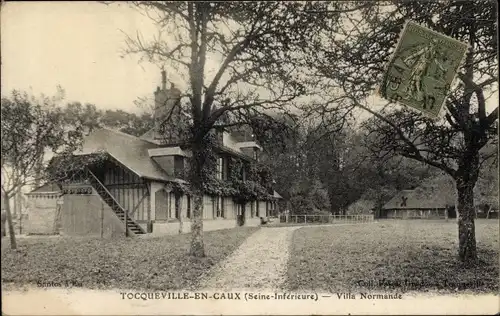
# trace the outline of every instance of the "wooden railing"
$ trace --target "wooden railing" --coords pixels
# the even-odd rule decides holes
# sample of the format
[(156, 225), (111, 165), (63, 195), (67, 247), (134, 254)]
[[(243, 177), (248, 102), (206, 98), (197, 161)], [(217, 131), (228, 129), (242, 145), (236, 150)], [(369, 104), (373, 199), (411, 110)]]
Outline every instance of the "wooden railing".
[(279, 216), (279, 223), (301, 224), (299, 223), (308, 224), (320, 224), (343, 223), (359, 223), (374, 222), (374, 215), (283, 215), (283, 214)]
[(120, 220), (124, 223), (125, 227), (126, 235), (128, 236), (130, 232), (134, 234), (145, 234), (144, 229), (134, 221), (130, 218), (131, 214), (128, 214), (128, 210), (125, 210), (107, 189), (91, 171), (87, 169), (88, 174), (90, 175), (89, 180), (97, 192), (106, 203), (115, 213)]

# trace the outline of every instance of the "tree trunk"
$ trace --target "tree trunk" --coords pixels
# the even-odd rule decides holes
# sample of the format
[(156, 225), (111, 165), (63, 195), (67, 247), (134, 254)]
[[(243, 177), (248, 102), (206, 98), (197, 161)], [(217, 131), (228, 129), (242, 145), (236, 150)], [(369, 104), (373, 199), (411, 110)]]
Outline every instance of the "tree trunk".
[(10, 208), (10, 198), (6, 196), (4, 201), (5, 205), (7, 220), (8, 224), (10, 241), (11, 249), (15, 250), (16, 248), (17, 250), (17, 245), (14, 228), (12, 216)]
[(179, 227), (179, 234), (182, 234), (183, 232), (183, 224), (182, 211), (180, 207), (180, 196), (179, 194), (175, 194), (175, 211), (177, 215), (178, 213)]
[(203, 257), (205, 256), (203, 236), (203, 221), (202, 217), (203, 211), (203, 196), (201, 191), (193, 190), (193, 196), (192, 194), (194, 204), (193, 215), (191, 226), (191, 234), (192, 234), (190, 255), (197, 257)]
[(1, 211), (1, 231), (2, 237), (5, 237), (6, 235), (6, 231), (7, 215), (5, 210), (3, 208)]
[(475, 184), (471, 181), (459, 181), (457, 183), (457, 193), (458, 197), (457, 201), (458, 211), (459, 248), (459, 259), (467, 265), (474, 265), (477, 261), (477, 255), (474, 218), (475, 217), (474, 200), (473, 189)]
[[(190, 172), (193, 206), (191, 225), (191, 244), (190, 255), (197, 257), (205, 257), (203, 235), (203, 176), (202, 178), (205, 161), (206, 149), (204, 145), (209, 145), (207, 144), (203, 144), (203, 140), (201, 139), (198, 141), (194, 141), (192, 145), (192, 156)], [(211, 151), (211, 148), (207, 149)]]
[(488, 209), (487, 216), (486, 214), (486, 219), (489, 219), (489, 216), (492, 209), (492, 208), (491, 204)]
[(239, 226), (244, 226), (246, 222), (246, 204), (248, 203), (244, 202), (243, 201), (241, 208), (242, 209), (241, 216), (241, 225)]
[(35, 170), (34, 189), (39, 188), (41, 183), (42, 177), (43, 168), (44, 154), (42, 150), (42, 153), (38, 154), (41, 156), (37, 159), (36, 163)]

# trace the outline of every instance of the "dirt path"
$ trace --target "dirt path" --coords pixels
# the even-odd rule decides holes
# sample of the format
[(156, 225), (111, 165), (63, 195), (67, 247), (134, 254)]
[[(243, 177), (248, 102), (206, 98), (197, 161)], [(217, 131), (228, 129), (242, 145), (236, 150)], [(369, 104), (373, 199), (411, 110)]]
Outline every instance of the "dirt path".
[(201, 288), (215, 290), (243, 290), (247, 289), (276, 290), (281, 289), (283, 284), (286, 279), (286, 271), (289, 253), (289, 248), (293, 233), (293, 231), (300, 227), (282, 227), (278, 228), (271, 228), (261, 229), (247, 239), (235, 252), (219, 265), (209, 272), (201, 281)]

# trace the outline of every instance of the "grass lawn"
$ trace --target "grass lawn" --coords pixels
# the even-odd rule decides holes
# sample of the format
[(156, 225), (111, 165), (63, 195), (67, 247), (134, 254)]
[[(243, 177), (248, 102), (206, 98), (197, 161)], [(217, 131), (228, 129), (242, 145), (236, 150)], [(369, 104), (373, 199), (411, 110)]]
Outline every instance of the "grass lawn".
[(206, 258), (194, 258), (188, 255), (190, 235), (182, 235), (153, 238), (90, 239), (86, 238), (36, 238), (18, 239), (18, 251), (11, 251), (8, 239), (4, 236), (1, 249), (2, 282), (15, 286), (41, 283), (61, 283), (72, 282), (86, 288), (106, 288), (163, 290), (184, 289), (196, 287), (199, 277), (207, 270), (233, 252), (244, 240), (258, 229), (253, 227), (241, 227), (234, 229), (204, 232)]
[(458, 227), (456, 221), (393, 220), (375, 223), (333, 227), (317, 227), (303, 228), (294, 232), (290, 258), (288, 265), (288, 286), (290, 290), (311, 290), (332, 292), (369, 290), (374, 291), (383, 291), (394, 290), (400, 292), (435, 290), (447, 292), (470, 290), (476, 292), (498, 292), (499, 272), (498, 266), (499, 254), (499, 241), (498, 220), (476, 220), (476, 234), (478, 253), (480, 264), (476, 267), (467, 269), (457, 260), (458, 246)]

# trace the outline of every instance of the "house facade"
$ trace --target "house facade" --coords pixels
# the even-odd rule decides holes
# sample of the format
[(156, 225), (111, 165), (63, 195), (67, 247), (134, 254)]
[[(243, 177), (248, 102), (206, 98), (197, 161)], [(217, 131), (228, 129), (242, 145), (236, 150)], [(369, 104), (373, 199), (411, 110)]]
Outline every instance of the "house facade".
[[(74, 153), (75, 162), (79, 159), (89, 159), (84, 168), (77, 168), (59, 185), (62, 198), (61, 232), (70, 235), (84, 235), (101, 234), (110, 235), (173, 234), (190, 231), (194, 205), (189, 190), (188, 174), (191, 151), (183, 140), (182, 124), (188, 120), (179, 107), (180, 91), (173, 86), (167, 89), (165, 72), (162, 72), (162, 86), (155, 91), (155, 127), (140, 137), (104, 128), (95, 130), (85, 137), (81, 150)], [(280, 196), (272, 190), (270, 181), (262, 180), (255, 171), (262, 148), (248, 133), (232, 132), (219, 129), (214, 134), (217, 165), (214, 182), (216, 186), (205, 191), (203, 198), (203, 208), (204, 230), (212, 230), (242, 226), (258, 226), (264, 218), (277, 213), (277, 201)], [(234, 180), (242, 187), (257, 186), (261, 189), (259, 194), (246, 194), (234, 189)]]

